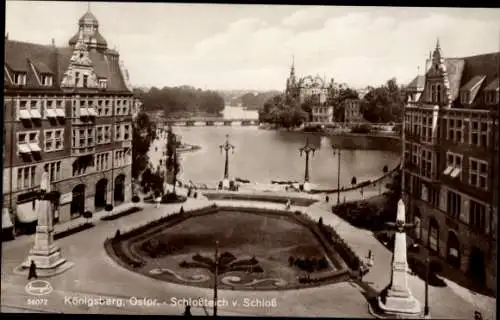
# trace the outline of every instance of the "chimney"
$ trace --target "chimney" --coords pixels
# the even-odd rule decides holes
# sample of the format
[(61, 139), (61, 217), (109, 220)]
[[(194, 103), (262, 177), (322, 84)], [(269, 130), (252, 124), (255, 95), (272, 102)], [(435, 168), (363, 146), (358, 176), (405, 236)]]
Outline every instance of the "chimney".
[(55, 40), (53, 37), (51, 40), (51, 44), (54, 48), (55, 46)]

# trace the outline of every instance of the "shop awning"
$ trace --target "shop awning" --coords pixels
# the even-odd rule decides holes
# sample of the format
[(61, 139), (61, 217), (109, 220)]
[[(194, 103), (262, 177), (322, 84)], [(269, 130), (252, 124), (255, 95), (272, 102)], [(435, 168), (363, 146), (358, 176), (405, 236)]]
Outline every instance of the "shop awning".
[(46, 109), (46, 116), (50, 118), (56, 118), (57, 116), (55, 110), (51, 109)]
[(445, 175), (449, 175), (453, 170), (454, 168), (453, 166), (449, 166), (444, 170), (443, 174)]
[(30, 110), (31, 119), (32, 118), (37, 119), (41, 119), (41, 115), (39, 111), (37, 110)]
[(25, 154), (31, 153), (31, 149), (29, 148), (28, 144), (20, 144), (19, 146), (18, 144), (19, 151), (20, 153)]
[(461, 168), (454, 168), (450, 175), (452, 178), (456, 178), (461, 172)]
[(65, 113), (64, 109), (56, 109), (55, 112), (57, 116), (57, 117), (61, 117), (63, 118), (65, 117)]
[(97, 116), (97, 112), (95, 108), (88, 108), (87, 110), (89, 115), (93, 117)]
[(6, 229), (12, 227), (13, 225), (10, 215), (9, 210), (8, 208), (3, 208), (2, 213), (2, 229)]
[(41, 152), (41, 150), (40, 146), (36, 143), (31, 143), (30, 142), (29, 147), (32, 152)]
[(30, 223), (34, 222), (38, 220), (37, 212), (36, 210), (38, 206), (39, 205), (35, 205), (35, 210), (33, 207), (33, 201), (30, 201), (25, 203), (17, 205), (17, 217), (20, 223)]
[(87, 108), (80, 108), (80, 116), (87, 116), (89, 115), (88, 110)]
[(31, 119), (31, 115), (29, 111), (25, 109), (22, 110), (21, 109), (19, 115), (20, 119)]

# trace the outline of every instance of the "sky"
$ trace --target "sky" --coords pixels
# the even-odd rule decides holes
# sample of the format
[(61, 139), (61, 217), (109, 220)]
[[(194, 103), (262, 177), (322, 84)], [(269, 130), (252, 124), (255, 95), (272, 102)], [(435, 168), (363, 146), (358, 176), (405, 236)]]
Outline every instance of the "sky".
[[(293, 58), (298, 76), (317, 75), (357, 88), (381, 85), (394, 76), (402, 84), (408, 83), (425, 68), (425, 60), (439, 39), (444, 57), (460, 57), (500, 51), (500, 9), (361, 7), (319, 6), (196, 4), (92, 2), (89, 8), (99, 21), (99, 29), (111, 48), (116, 48), (129, 72), (132, 84), (137, 87), (188, 85), (204, 89), (223, 90), (284, 90)], [(6, 5), (6, 32), (11, 40), (50, 44), (53, 37), (57, 46), (66, 46), (69, 39), (77, 32), (78, 20), (88, 9), (88, 2), (8, 1)]]

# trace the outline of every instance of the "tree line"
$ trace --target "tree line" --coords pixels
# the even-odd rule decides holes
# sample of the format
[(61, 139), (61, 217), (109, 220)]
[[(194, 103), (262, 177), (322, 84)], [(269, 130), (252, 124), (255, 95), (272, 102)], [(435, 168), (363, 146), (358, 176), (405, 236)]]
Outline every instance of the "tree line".
[(164, 87), (160, 89), (155, 87), (146, 92), (142, 90), (136, 89), (135, 92), (141, 100), (145, 111), (157, 111), (161, 110), (170, 117), (201, 116), (205, 115), (216, 116), (220, 114), (224, 108), (224, 100), (218, 92), (196, 88), (189, 86), (181, 86), (179, 87)]
[[(360, 111), (365, 121), (375, 123), (401, 122), (401, 110), (404, 104), (404, 87), (398, 85), (396, 79), (392, 78), (383, 85), (375, 88), (370, 86), (366, 95), (360, 99)], [(283, 94), (267, 99), (259, 113), (260, 122), (272, 124), (279, 127), (289, 128), (299, 126), (305, 122), (312, 121), (312, 111), (314, 107), (321, 104), (312, 97), (307, 98), (301, 103), (296, 99), (291, 98)], [(345, 100), (350, 99), (359, 99), (359, 93), (354, 89), (347, 87), (338, 87), (330, 90), (327, 96), (326, 102), (322, 105), (333, 107), (333, 122), (341, 122), (345, 121)]]

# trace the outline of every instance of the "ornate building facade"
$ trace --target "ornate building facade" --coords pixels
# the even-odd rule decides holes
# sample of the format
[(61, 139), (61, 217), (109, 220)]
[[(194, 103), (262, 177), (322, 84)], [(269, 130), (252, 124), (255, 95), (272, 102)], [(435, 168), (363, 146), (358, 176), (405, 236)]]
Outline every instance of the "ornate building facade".
[(307, 99), (311, 99), (312, 103), (312, 117), (311, 122), (324, 123), (329, 123), (333, 121), (333, 106), (327, 104), (329, 95), (334, 88), (334, 82), (333, 78), (328, 85), (325, 80), (318, 76), (314, 77), (308, 76), (301, 78), (296, 78), (294, 62), (293, 62), (290, 70), (290, 74), (287, 80), (285, 94), (288, 97), (294, 99), (300, 103), (304, 103)]
[(48, 173), (50, 180), (50, 188), (60, 194), (59, 202), (55, 205), (54, 222), (63, 222), (79, 217), (86, 211), (99, 211), (110, 205), (115, 206), (131, 200), (131, 163), (132, 117), (136, 103), (127, 73), (119, 59), (119, 53), (108, 48), (106, 40), (100, 33), (98, 21), (90, 11), (79, 20), (77, 33), (69, 40), (69, 47), (28, 43), (5, 39), (4, 86), (4, 159), (3, 208), (10, 216), (16, 227), (28, 224), (36, 224), (37, 192), (40, 186), (40, 177), (44, 171)]
[(432, 252), (453, 267), (466, 274), (475, 282), (484, 284), (496, 291), (496, 256), (498, 197), (498, 121), (500, 52), (461, 58), (444, 58), (439, 42), (427, 63), (425, 76), (417, 76), (407, 90), (407, 103), (404, 113), (403, 147), (404, 155), (404, 191), (411, 218), (417, 225), (414, 237)]

